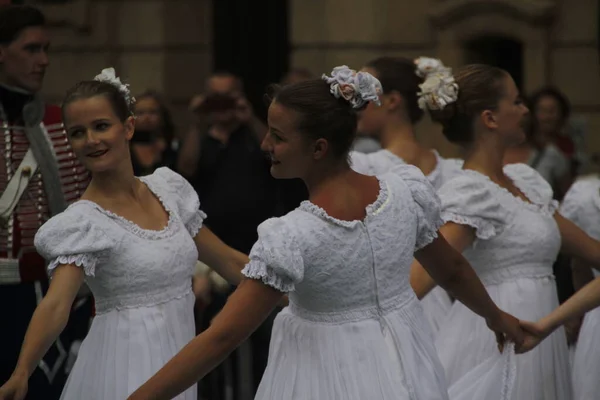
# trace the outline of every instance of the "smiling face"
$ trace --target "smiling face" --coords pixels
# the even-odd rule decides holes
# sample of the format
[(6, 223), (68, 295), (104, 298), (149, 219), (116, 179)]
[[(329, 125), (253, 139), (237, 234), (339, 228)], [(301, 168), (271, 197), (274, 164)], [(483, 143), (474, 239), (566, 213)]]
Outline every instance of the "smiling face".
[(74, 152), (82, 164), (93, 173), (104, 172), (118, 169), (123, 162), (130, 162), (129, 142), (134, 132), (134, 117), (129, 117), (123, 123), (116, 114), (108, 98), (103, 95), (98, 95), (89, 98), (77, 99), (66, 105), (64, 112), (64, 121), (69, 141)]
[[(268, 131), (261, 145), (262, 150), (268, 153), (272, 162), (271, 171), (272, 176), (279, 179), (303, 178), (316, 159), (322, 158), (317, 143), (311, 144), (309, 140), (297, 130), (296, 125), (298, 115), (295, 111), (288, 109), (275, 101), (271, 103), (268, 112)], [(316, 145), (317, 150), (313, 151)], [(317, 142), (324, 140), (320, 139)]]
[(39, 91), (41, 89), (46, 70), (49, 64), (48, 51), (50, 44), (49, 36), (45, 27), (28, 27), (19, 34), (16, 39), (9, 43), (4, 45), (0, 45), (0, 62), (2, 74), (2, 79), (6, 84), (18, 87), (32, 93)]

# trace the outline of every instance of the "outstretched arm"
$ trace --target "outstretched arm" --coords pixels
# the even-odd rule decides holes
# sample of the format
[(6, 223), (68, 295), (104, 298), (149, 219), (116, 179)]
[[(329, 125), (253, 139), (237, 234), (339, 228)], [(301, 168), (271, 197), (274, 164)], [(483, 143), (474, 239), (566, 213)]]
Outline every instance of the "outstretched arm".
[[(443, 235), (444, 239), (456, 250), (460, 253), (466, 248), (473, 243), (475, 237), (473, 229), (467, 226), (457, 224), (452, 222), (448, 222), (440, 228), (439, 232)], [(411, 285), (418, 298), (421, 299), (431, 291), (440, 281), (432, 279), (428, 269), (425, 269), (418, 259), (412, 263), (410, 277)], [(439, 267), (446, 267), (447, 264), (444, 260)], [(440, 279), (444, 279), (444, 275), (439, 275)]]
[(273, 310), (284, 294), (254, 279), (245, 279), (230, 297), (222, 311), (217, 315), (208, 329), (194, 339), (148, 381), (132, 394), (128, 400), (163, 400), (171, 399), (191, 386), (214, 368), (261, 324)]
[(577, 258), (582, 262), (586, 263), (591, 267), (600, 270), (600, 242), (592, 238), (571, 221), (567, 219), (558, 213), (555, 213), (554, 217), (559, 229), (561, 235), (562, 241), (561, 251), (566, 254), (570, 255)]
[(207, 265), (216, 272), (233, 285), (238, 285), (244, 277), (241, 272), (249, 260), (248, 256), (228, 246), (222, 241), (204, 225), (194, 238), (198, 251), (198, 259)]
[[(71, 308), (79, 289), (83, 282), (84, 273), (82, 268), (72, 265), (62, 265), (56, 268), (47, 293), (35, 310), (25, 336), (18, 361), (11, 378), (0, 390), (0, 398), (10, 398), (17, 386), (25, 385), (41, 359), (66, 326), (70, 314)], [(3, 305), (9, 308), (10, 305)]]
[(433, 242), (415, 253), (415, 257), (423, 266), (432, 278), (457, 299), (477, 314), (485, 318), (488, 325), (496, 334), (498, 343), (502, 345), (504, 341), (504, 335), (519, 345), (523, 339), (523, 334), (519, 326), (518, 320), (512, 316), (500, 310), (493, 301), (471, 266), (465, 258), (445, 240), (441, 234)]
[(517, 346), (517, 352), (523, 353), (530, 350), (539, 344), (542, 340), (567, 321), (575, 317), (583, 315), (588, 311), (600, 306), (600, 278), (596, 278), (591, 282), (578, 291), (570, 298), (547, 316), (534, 323), (523, 321), (521, 323), (525, 330), (529, 332), (524, 343), (521, 347)]

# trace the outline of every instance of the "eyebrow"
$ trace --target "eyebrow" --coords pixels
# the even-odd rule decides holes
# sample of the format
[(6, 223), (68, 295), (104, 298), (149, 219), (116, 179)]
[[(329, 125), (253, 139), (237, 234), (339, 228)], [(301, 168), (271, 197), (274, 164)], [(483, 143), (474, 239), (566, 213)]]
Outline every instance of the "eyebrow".
[[(92, 121), (92, 123), (105, 122), (110, 122), (110, 118), (106, 117), (107, 118), (99, 118)], [(71, 129), (84, 127), (85, 124), (77, 124), (67, 129)]]

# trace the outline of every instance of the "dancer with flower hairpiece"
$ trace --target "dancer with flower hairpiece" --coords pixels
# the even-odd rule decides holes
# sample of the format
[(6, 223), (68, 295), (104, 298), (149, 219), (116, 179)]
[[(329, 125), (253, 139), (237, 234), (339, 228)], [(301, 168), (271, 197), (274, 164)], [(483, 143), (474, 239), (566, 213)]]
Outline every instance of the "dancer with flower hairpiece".
[[(600, 244), (558, 213), (551, 187), (535, 170), (524, 164), (503, 165), (505, 149), (525, 140), (522, 121), (529, 111), (522, 102), (512, 77), (505, 70), (485, 65), (469, 65), (459, 69), (451, 79), (438, 79), (422, 84), (421, 102), (430, 112), (433, 119), (442, 124), (444, 133), (449, 140), (463, 146), (467, 154), (462, 173), (446, 183), (438, 192), (442, 205), (442, 217), (446, 223), (440, 230), (448, 242), (470, 261), (491, 297), (499, 306), (523, 320), (535, 321), (545, 316), (559, 305), (552, 267), (559, 250), (596, 266), (600, 265)], [(455, 303), (440, 329), (436, 344), (453, 395), (467, 387), (477, 387), (477, 377), (483, 363), (497, 356), (493, 350), (493, 338), (475, 315), (459, 303)], [(568, 400), (573, 398), (567, 343), (563, 328), (553, 333), (535, 349), (524, 355), (515, 357), (514, 399)], [(414, 264), (413, 274), (420, 275), (419, 284), (412, 287), (421, 298), (435, 285), (421, 266)]]
[[(363, 70), (372, 74), (380, 80), (384, 90), (380, 97), (381, 107), (371, 104), (359, 113), (358, 131), (369, 136), (376, 137), (384, 149), (368, 154), (350, 152), (352, 168), (357, 172), (369, 175), (377, 175), (390, 171), (398, 164), (409, 164), (417, 166), (427, 177), (436, 190), (460, 171), (462, 167), (462, 159), (445, 159), (436, 151), (420, 144), (416, 138), (414, 125), (422, 119), (424, 111), (420, 106), (418, 94), (425, 78), (434, 75), (451, 80), (451, 70), (443, 65), (440, 60), (424, 57), (413, 60), (404, 58), (382, 57), (368, 62)], [(450, 296), (441, 288), (435, 288), (421, 300), (426, 314), (434, 333), (438, 331), (452, 304)], [(433, 82), (434, 78), (428, 78), (427, 82)]]
[(421, 261), (445, 288), (487, 320), (502, 342), (506, 333), (511, 340), (520, 340), (522, 334), (517, 320), (495, 307), (466, 261), (438, 235), (439, 205), (433, 188), (417, 167), (399, 164), (396, 171), (376, 177), (358, 174), (349, 167), (348, 154), (356, 132), (356, 113), (370, 102), (379, 103), (380, 82), (367, 72), (356, 72), (343, 65), (321, 79), (288, 85), (274, 92), (268, 114), (269, 131), (261, 146), (271, 155), (273, 176), (280, 179), (301, 177), (309, 189), (310, 198), (284, 217), (269, 219), (258, 227), (259, 238), (250, 255), (250, 261), (243, 272), (247, 279), (241, 283), (210, 327), (187, 346), (148, 382), (132, 395), (129, 399), (170, 399), (193, 384), (213, 368), (257, 327), (275, 306), (284, 293), (289, 293), (290, 305), (277, 316), (273, 328), (268, 365), (256, 396), (260, 400), (366, 400), (434, 400), (447, 399), (447, 388), (422, 310), (409, 284), (409, 268), (414, 256)]
[[(159, 369), (194, 337), (195, 329), (193, 309), (195, 298), (192, 288), (192, 277), (197, 259), (206, 263), (234, 284), (240, 283), (242, 269), (249, 257), (228, 247), (202, 225), (205, 215), (199, 208), (198, 196), (184, 178), (167, 168), (160, 168), (151, 175), (140, 178), (134, 177), (128, 144), (134, 133), (135, 120), (131, 110), (133, 101), (128, 88), (115, 76), (114, 69), (108, 68), (93, 80), (80, 82), (68, 91), (62, 106), (63, 117), (70, 145), (78, 158), (91, 173), (92, 179), (82, 198), (44, 224), (35, 237), (36, 248), (48, 261), (52, 278), (49, 290), (32, 317), (14, 374), (0, 389), (0, 400), (21, 400), (26, 396), (30, 373), (65, 326), (74, 297), (85, 279), (95, 298), (96, 314), (88, 334), (82, 344), (61, 398), (65, 400), (102, 399), (124, 399)], [(194, 387), (176, 398), (192, 400), (198, 396)]]

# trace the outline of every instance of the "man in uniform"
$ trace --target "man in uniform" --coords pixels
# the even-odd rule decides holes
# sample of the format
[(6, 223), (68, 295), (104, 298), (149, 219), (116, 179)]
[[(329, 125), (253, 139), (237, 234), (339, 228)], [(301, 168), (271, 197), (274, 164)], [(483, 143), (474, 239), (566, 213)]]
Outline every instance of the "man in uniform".
[[(59, 106), (44, 105), (38, 95), (49, 63), (48, 56), (49, 39), (44, 16), (39, 10), (28, 6), (9, 5), (0, 7), (0, 169), (0, 327), (0, 385), (7, 381), (15, 367), (28, 324), (36, 307), (49, 287), (45, 261), (34, 249), (34, 236), (41, 225), (52, 216), (64, 210), (69, 203), (79, 198), (89, 182), (89, 175), (78, 162), (70, 148), (63, 126)], [(47, 356), (42, 360), (30, 378), (28, 399), (58, 399), (66, 378), (66, 363), (73, 339), (86, 335), (91, 313), (90, 302), (83, 297), (76, 302), (67, 328), (58, 340), (52, 344)]]

